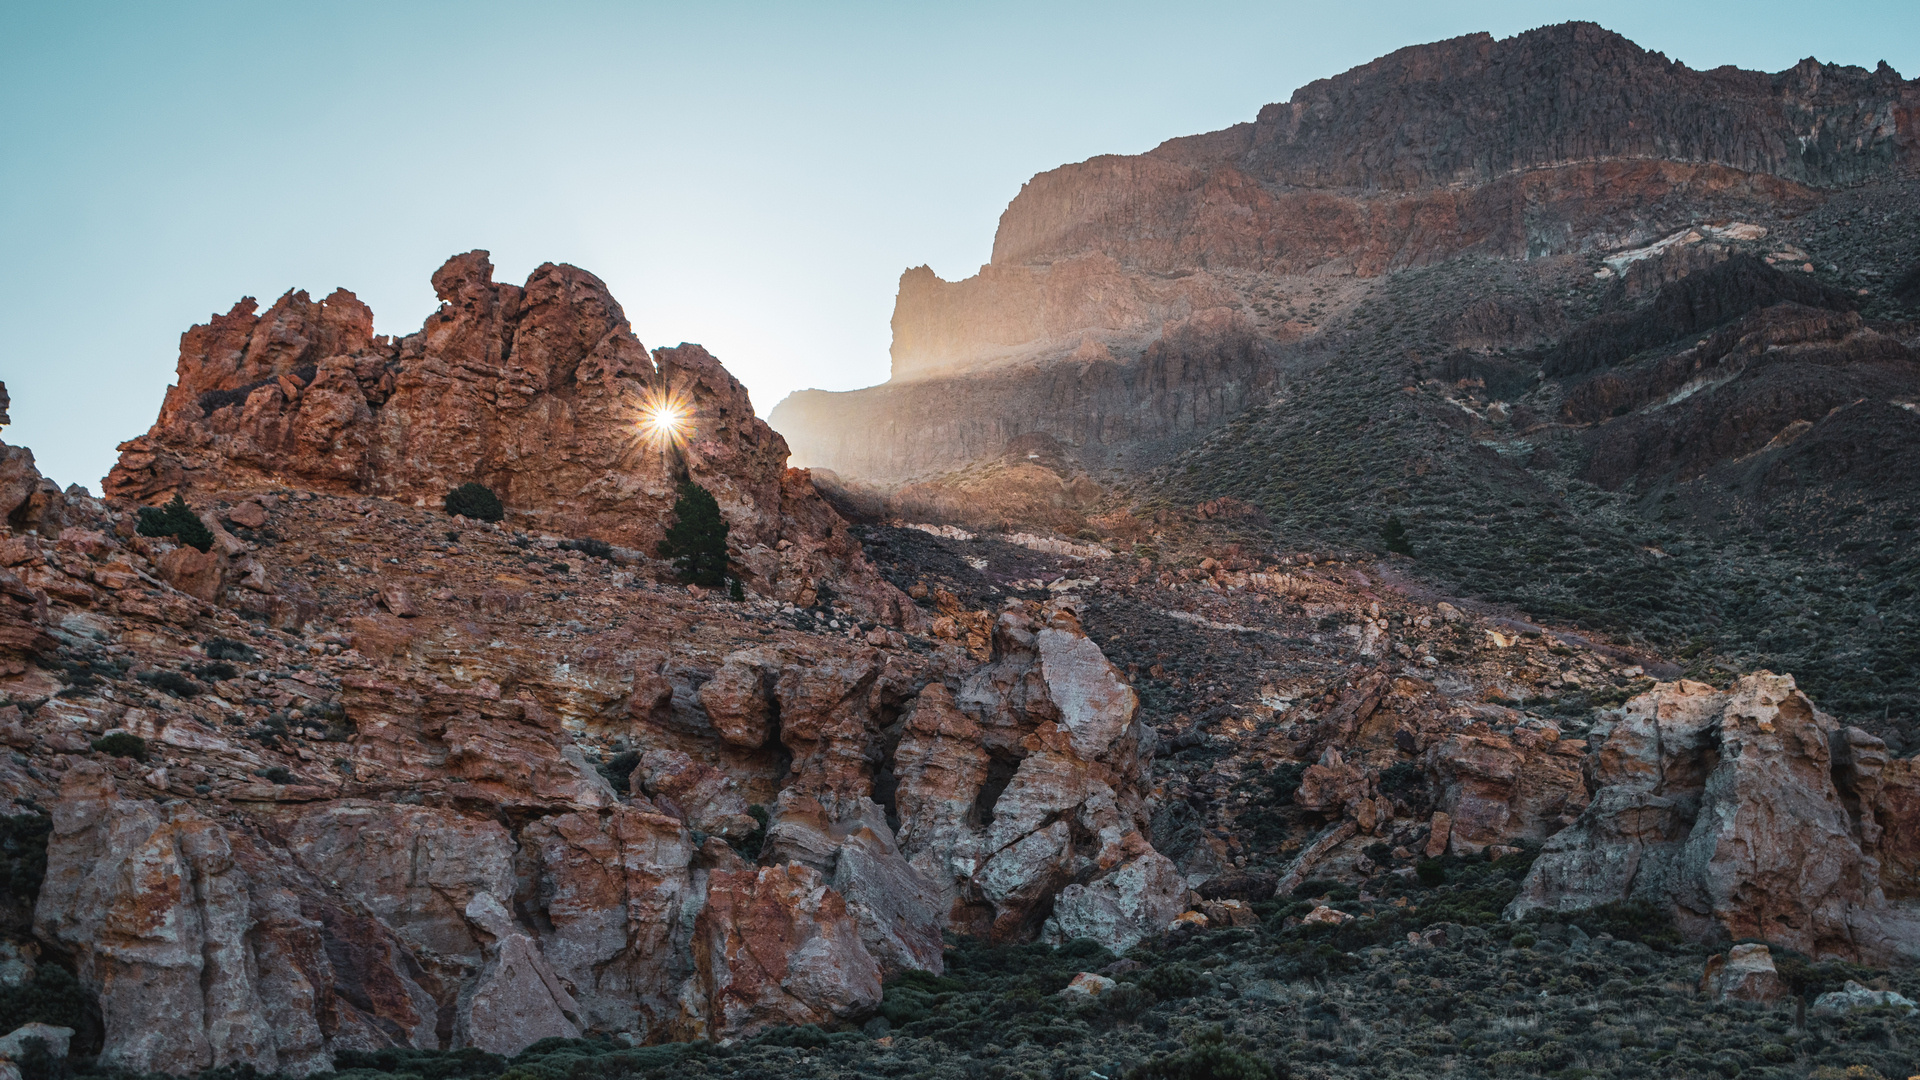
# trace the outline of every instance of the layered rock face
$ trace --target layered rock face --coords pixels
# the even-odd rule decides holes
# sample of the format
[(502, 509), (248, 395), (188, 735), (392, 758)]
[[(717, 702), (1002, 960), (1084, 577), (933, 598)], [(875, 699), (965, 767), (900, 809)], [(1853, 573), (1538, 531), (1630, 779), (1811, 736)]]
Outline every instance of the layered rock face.
[[(177, 378), (151, 431), (120, 446), (121, 458), (104, 483), (107, 496), (154, 503), (166, 496), (289, 487), (335, 493), (372, 494), (432, 506), (462, 482), (480, 482), (494, 489), (519, 520), (570, 536), (594, 538), (651, 552), (662, 536), (680, 472), (712, 491), (728, 519), (735, 561), (758, 591), (792, 600), (825, 581), (883, 618), (901, 614), (899, 599), (874, 580), (859, 551), (801, 473), (786, 469), (786, 443), (756, 417), (745, 390), (707, 351), (694, 344), (648, 353), (600, 279), (576, 267), (545, 263), (521, 286), (494, 282), (486, 251), (452, 258), (432, 276), (442, 307), (419, 332), (396, 340), (374, 335), (372, 312), (344, 288), (316, 303), (304, 292), (289, 292), (262, 314), (250, 298), (182, 336)], [(647, 408), (664, 401), (686, 414), (684, 438), (668, 448), (642, 430)]]
[[(32, 918), (35, 937), (67, 958), (102, 1009), (101, 1061), (133, 1071), (183, 1073), (232, 1064), (295, 1074), (327, 1069), (342, 1049), (471, 1047), (509, 1055), (542, 1038), (621, 1034), (634, 1041), (747, 1036), (770, 1025), (859, 1023), (879, 1004), (881, 979), (906, 970), (940, 971), (947, 930), (1012, 939), (1091, 937), (1124, 949), (1184, 911), (1187, 882), (1144, 836), (1150, 743), (1132, 691), (1062, 603), (1006, 609), (986, 664), (956, 645), (914, 639), (822, 603), (819, 619), (848, 620), (844, 632), (797, 631), (798, 611), (771, 600), (704, 602), (607, 561), (549, 546), (529, 565), (527, 536), (381, 500), (279, 490), (210, 506), (217, 546), (205, 554), (134, 533), (135, 504), (52, 494), (57, 537), (26, 529), (0, 539), (0, 737), (19, 753), (0, 767), (9, 814), (51, 810), (46, 879)], [(219, 560), (246, 565), (261, 587), (190, 592), (198, 570)], [(269, 630), (260, 607), (292, 593), (299, 634)], [(380, 567), (378, 589), (345, 588), (360, 558)], [(548, 593), (527, 588), (547, 561)]]
[(1615, 901), (1646, 900), (1672, 912), (1681, 928), (1700, 938), (1760, 938), (1810, 954), (1881, 964), (1920, 960), (1920, 915), (1889, 900), (1915, 892), (1911, 860), (1888, 851), (1890, 819), (1910, 811), (1911, 761), (1890, 760), (1881, 741), (1819, 712), (1788, 677), (1762, 673), (1743, 677), (1725, 692), (1691, 681), (1666, 685), (1629, 703), (1594, 758), (1594, 799), (1576, 823), (1549, 839), (1509, 912), (1516, 915), (1538, 908), (1572, 910)]
[[(1485, 33), (1401, 50), (1264, 107), (1254, 122), (1169, 142), (1141, 156), (1100, 156), (1031, 179), (1002, 215), (990, 263), (965, 281), (944, 282), (923, 266), (903, 274), (893, 320), (893, 377), (886, 386), (847, 394), (795, 394), (773, 414), (803, 463), (874, 483), (898, 483), (999, 454), (1009, 438), (1042, 431), (1077, 449), (1089, 469), (1137, 462), (1209, 430), (1276, 387), (1275, 376), (1221, 361), (1156, 372), (1150, 353), (1205, 325), (1203, 354), (1245, 354), (1248, 332), (1269, 351), (1323, 328), (1380, 274), (1468, 255), (1522, 260), (1631, 247), (1701, 221), (1808, 208), (1831, 186), (1891, 174), (1920, 160), (1920, 88), (1883, 65), (1875, 71), (1808, 61), (1775, 75), (1724, 68), (1698, 73), (1591, 24), (1565, 23), (1498, 41)], [(960, 384), (991, 407), (953, 411)]]

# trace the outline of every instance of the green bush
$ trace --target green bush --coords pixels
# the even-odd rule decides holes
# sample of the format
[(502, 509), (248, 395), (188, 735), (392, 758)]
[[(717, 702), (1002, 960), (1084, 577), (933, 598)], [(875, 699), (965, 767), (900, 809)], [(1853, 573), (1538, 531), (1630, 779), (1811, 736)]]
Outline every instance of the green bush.
[(756, 829), (746, 837), (733, 844), (738, 853), (748, 860), (758, 860), (770, 822), (770, 815), (764, 805), (754, 803), (748, 807), (748, 812), (758, 823)]
[(199, 695), (204, 688), (190, 678), (180, 672), (165, 670), (157, 670), (139, 673), (136, 677), (140, 682), (177, 697), (190, 698)]
[(258, 654), (251, 646), (222, 637), (217, 636), (207, 640), (202, 646), (204, 654), (212, 661), (234, 660), (246, 663), (254, 663), (258, 658)]
[(126, 732), (114, 732), (91, 742), (91, 749), (114, 756), (128, 758), (143, 763), (147, 760), (147, 743), (143, 738)]
[(0, 902), (0, 929), (22, 935), (30, 933), (39, 890), (46, 872), (46, 842), (51, 829), (51, 819), (44, 814), (0, 815), (0, 885), (4, 885), (4, 900)]
[(486, 486), (475, 482), (467, 482), (450, 491), (445, 498), (445, 509), (448, 514), (492, 522), (501, 521), (505, 515), (504, 506), (495, 492)]
[(630, 784), (632, 771), (639, 764), (640, 756), (638, 752), (629, 750), (617, 753), (597, 766), (597, 770), (620, 795), (625, 796), (630, 795)]
[(1380, 535), (1387, 552), (1412, 556), (1412, 549), (1406, 528), (1397, 515), (1389, 515), (1380, 530)]
[(680, 482), (678, 498), (673, 508), (676, 523), (668, 528), (658, 548), (660, 557), (671, 561), (679, 570), (684, 581), (707, 588), (717, 588), (725, 584), (727, 576), (727, 542), (730, 528), (711, 493), (690, 480)]
[(1228, 1045), (1225, 1035), (1218, 1026), (1209, 1026), (1195, 1035), (1186, 1050), (1174, 1055), (1158, 1056), (1126, 1072), (1124, 1080), (1287, 1080), (1291, 1073), (1284, 1064), (1271, 1064), (1251, 1054)]
[(172, 500), (160, 507), (144, 507), (139, 510), (136, 531), (143, 536), (175, 539), (182, 544), (193, 547), (203, 552), (210, 551), (215, 536), (188, 505), (180, 494), (176, 493)]
[(1198, 988), (1199, 973), (1192, 966), (1184, 963), (1160, 964), (1142, 973), (1136, 981), (1141, 988), (1151, 993), (1159, 1000), (1166, 1001), (1192, 996)]
[(602, 560), (611, 559), (612, 545), (607, 541), (591, 538), (583, 539), (568, 539), (560, 542), (559, 547), (564, 550), (571, 550)]
[(20, 986), (0, 987), (0, 1026), (10, 1033), (26, 1023), (37, 1022), (72, 1028), (76, 1032), (72, 1049), (77, 1054), (84, 1054), (97, 1050), (103, 1033), (97, 1002), (72, 974), (54, 963), (42, 960), (36, 967), (33, 980)]

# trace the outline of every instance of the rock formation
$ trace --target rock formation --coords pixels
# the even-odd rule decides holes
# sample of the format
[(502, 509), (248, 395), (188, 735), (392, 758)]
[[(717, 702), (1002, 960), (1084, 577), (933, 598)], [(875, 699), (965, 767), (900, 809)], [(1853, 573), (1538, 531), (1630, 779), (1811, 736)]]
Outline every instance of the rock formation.
[[(108, 496), (152, 503), (171, 495), (293, 488), (384, 497), (433, 506), (458, 484), (477, 481), (495, 489), (518, 522), (652, 552), (661, 538), (681, 473), (711, 490), (728, 519), (734, 561), (752, 589), (790, 601), (825, 582), (875, 616), (896, 622), (908, 608), (874, 577), (841, 523), (819, 500), (804, 472), (786, 469), (787, 445), (755, 415), (744, 388), (705, 350), (693, 344), (648, 353), (600, 279), (576, 267), (545, 263), (521, 287), (495, 282), (486, 251), (451, 258), (432, 278), (441, 306), (418, 333), (397, 339), (374, 335), (372, 311), (344, 288), (317, 302), (292, 290), (261, 314), (251, 298), (182, 336), (176, 380), (151, 431), (126, 443), (103, 488)], [(647, 409), (664, 401), (685, 413), (684, 435), (665, 447), (643, 429)]]
[[(509, 1055), (542, 1038), (622, 1034), (635, 1041), (742, 1037), (776, 1024), (858, 1024), (879, 1005), (881, 980), (907, 970), (941, 971), (947, 930), (1017, 941), (1090, 937), (1121, 949), (1162, 930), (1183, 910), (1187, 883), (1145, 837), (1150, 740), (1127, 682), (1085, 635), (1066, 602), (1005, 609), (988, 663), (940, 639), (910, 638), (867, 615), (873, 598), (905, 597), (881, 580), (801, 473), (778, 474), (777, 445), (724, 371), (690, 346), (660, 355), (685, 398), (763, 442), (692, 441), (688, 467), (741, 510), (757, 482), (774, 485), (743, 531), (845, 554), (808, 582), (808, 611), (769, 597), (700, 599), (640, 554), (527, 534), (513, 523), (615, 528), (563, 494), (562, 465), (589, 455), (591, 439), (554, 451), (554, 470), (523, 482), (513, 453), (545, 454), (543, 439), (515, 443), (472, 398), (475, 423), (430, 437), (401, 404), (468, 316), (381, 361), (387, 396), (298, 372), (304, 356), (337, 373), (369, 356), (364, 319), (340, 296), (317, 309), (294, 296), (231, 349), (204, 344), (239, 323), (196, 329), (160, 425), (129, 449), (111, 487), (157, 497), (162, 477), (196, 504), (215, 541), (206, 553), (136, 532), (138, 502), (48, 492), (24, 453), (14, 455), (24, 511), (0, 538), (0, 734), (37, 765), (0, 764), (0, 790), (16, 813), (51, 810), (46, 873), (31, 923), (101, 1004), (100, 1060), (129, 1071), (186, 1073), (234, 1064), (293, 1075), (328, 1069), (340, 1050), (470, 1047)], [(468, 438), (517, 512), (507, 526), (453, 519), (410, 498), (345, 494), (447, 484), (454, 437)], [(314, 419), (320, 384), (362, 397), (329, 452), (275, 440)], [(531, 416), (608, 416), (579, 378), (520, 403)], [(558, 336), (536, 307), (512, 337), (524, 363)], [(567, 281), (596, 297), (581, 272), (548, 267), (533, 294)], [(218, 396), (280, 366), (236, 411)], [(613, 308), (602, 354), (632, 349)], [(455, 299), (485, 279), (447, 273), (438, 280)], [(648, 509), (644, 486), (605, 506)], [(651, 524), (628, 522), (610, 535), (633, 541)], [(415, 448), (389, 458), (386, 432)]]
[(1815, 708), (1788, 677), (1762, 673), (1743, 677), (1725, 692), (1692, 681), (1664, 685), (1630, 702), (1595, 756), (1593, 801), (1577, 822), (1550, 838), (1510, 911), (1571, 910), (1615, 901), (1646, 900), (1672, 912), (1680, 925), (1696, 937), (1762, 938), (1805, 953), (1881, 964), (1920, 959), (1920, 916), (1891, 902), (1888, 895), (1912, 895), (1909, 867), (1877, 857), (1888, 831), (1883, 823), (1897, 810), (1884, 797), (1888, 762), (1881, 742), (1857, 728), (1845, 728)]
[(1910, 168), (1920, 159), (1920, 86), (1882, 65), (1876, 72), (1808, 60), (1776, 75), (1725, 68), (1699, 73), (1589, 23), (1563, 23), (1500, 40), (1483, 33), (1400, 50), (1263, 107), (1253, 122), (1168, 142), (1140, 156), (1101, 156), (1034, 176), (1002, 213), (990, 261), (975, 277), (947, 283), (923, 266), (903, 273), (893, 318), (892, 379), (882, 387), (846, 393), (802, 392), (773, 413), (801, 463), (886, 486), (995, 458), (1014, 437), (1040, 432), (1060, 440), (1090, 470), (1156, 462), (1281, 388), (1286, 368), (1311, 364), (1311, 353), (1276, 371), (1262, 359), (1335, 324), (1379, 275), (1468, 255), (1527, 260), (1636, 247), (1698, 223), (1813, 206), (1825, 189)]

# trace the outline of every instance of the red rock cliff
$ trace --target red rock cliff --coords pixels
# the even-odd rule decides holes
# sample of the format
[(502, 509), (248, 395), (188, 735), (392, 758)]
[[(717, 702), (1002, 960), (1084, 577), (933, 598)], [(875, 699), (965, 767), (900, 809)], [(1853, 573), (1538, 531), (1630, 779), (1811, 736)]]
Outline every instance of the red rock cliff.
[[(120, 461), (105, 480), (106, 495), (152, 502), (172, 494), (247, 490), (278, 485), (338, 494), (374, 494), (430, 505), (463, 482), (481, 482), (497, 491), (518, 522), (579, 537), (593, 537), (651, 552), (661, 537), (675, 497), (676, 466), (714, 493), (730, 523), (735, 559), (753, 588), (786, 600), (801, 596), (818, 580), (830, 580), (877, 616), (898, 619), (902, 599), (876, 578), (838, 517), (819, 500), (805, 474), (787, 469), (785, 440), (756, 417), (745, 388), (698, 344), (648, 352), (602, 281), (578, 267), (545, 263), (521, 287), (495, 282), (486, 251), (451, 258), (432, 278), (442, 306), (417, 333), (396, 340), (374, 335), (371, 310), (344, 288), (316, 303), (303, 291), (289, 292), (262, 315), (251, 298), (183, 335), (176, 380), (151, 431), (122, 445)], [(684, 445), (668, 452), (646, 440), (640, 428), (644, 405), (660, 396), (681, 402), (691, 416)]]

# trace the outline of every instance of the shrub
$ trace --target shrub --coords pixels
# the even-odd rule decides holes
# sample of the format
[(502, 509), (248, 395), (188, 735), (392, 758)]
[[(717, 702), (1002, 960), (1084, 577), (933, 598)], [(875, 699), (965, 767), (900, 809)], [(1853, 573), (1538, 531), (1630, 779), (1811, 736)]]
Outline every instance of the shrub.
[(1198, 988), (1199, 974), (1191, 965), (1183, 963), (1160, 964), (1142, 973), (1136, 983), (1161, 1001), (1169, 1001), (1193, 995)]
[(284, 766), (275, 766), (261, 771), (259, 775), (273, 784), (283, 785), (292, 783), (296, 777)]
[(0, 988), (0, 1026), (11, 1032), (28, 1023), (37, 1022), (72, 1028), (76, 1032), (71, 1049), (77, 1056), (97, 1051), (103, 1032), (96, 1000), (71, 973), (52, 962), (44, 960), (37, 965), (32, 981), (18, 986)]
[(504, 506), (496, 493), (486, 486), (475, 482), (467, 482), (449, 492), (445, 499), (446, 512), (453, 515), (492, 522), (501, 521), (505, 515)]
[(561, 541), (559, 547), (564, 550), (570, 550), (603, 560), (611, 558), (612, 546), (608, 541), (591, 538), (571, 539)]
[(136, 531), (143, 536), (162, 538), (172, 538), (183, 544), (205, 552), (210, 550), (215, 536), (177, 492), (172, 500), (160, 507), (144, 507), (139, 510)]
[(1446, 882), (1446, 869), (1439, 859), (1422, 859), (1416, 865), (1416, 872), (1419, 882), (1423, 885), (1430, 887), (1435, 887)]
[(147, 744), (143, 738), (126, 732), (114, 732), (91, 742), (91, 749), (114, 756), (127, 758), (144, 763), (147, 759)]
[(621, 796), (630, 795), (630, 777), (640, 758), (640, 753), (630, 750), (617, 753), (609, 759), (597, 765), (597, 770)]
[(232, 660), (247, 663), (255, 662), (258, 658), (258, 654), (251, 646), (222, 637), (212, 637), (202, 644), (203, 652), (211, 660)]
[(0, 931), (24, 935), (31, 932), (34, 909), (46, 869), (46, 842), (51, 829), (50, 818), (42, 814), (0, 815), (0, 886), (4, 886), (4, 899), (0, 901)]
[(136, 677), (142, 683), (178, 697), (188, 698), (196, 696), (202, 692), (204, 688), (187, 676), (179, 672), (163, 670), (138, 673)]
[(1209, 1026), (1195, 1035), (1187, 1050), (1175, 1055), (1156, 1057), (1126, 1072), (1124, 1080), (1287, 1080), (1291, 1073), (1283, 1063), (1277, 1066), (1227, 1044), (1226, 1037), (1218, 1026)]
[(660, 557), (672, 561), (686, 582), (708, 588), (716, 588), (724, 585), (727, 575), (727, 541), (730, 528), (711, 493), (687, 479), (679, 484), (679, 496), (672, 510), (677, 522), (667, 529), (658, 549)]
[(770, 822), (770, 815), (764, 805), (753, 804), (748, 807), (748, 812), (758, 823), (756, 829), (749, 835), (733, 845), (742, 856), (750, 860), (758, 860)]
[(227, 679), (235, 678), (239, 673), (232, 665), (222, 661), (215, 661), (205, 664), (197, 665), (190, 669), (195, 676), (210, 682), (217, 682)]
[(1391, 553), (1412, 555), (1412, 548), (1404, 525), (1397, 515), (1389, 515), (1379, 531), (1386, 550)]

